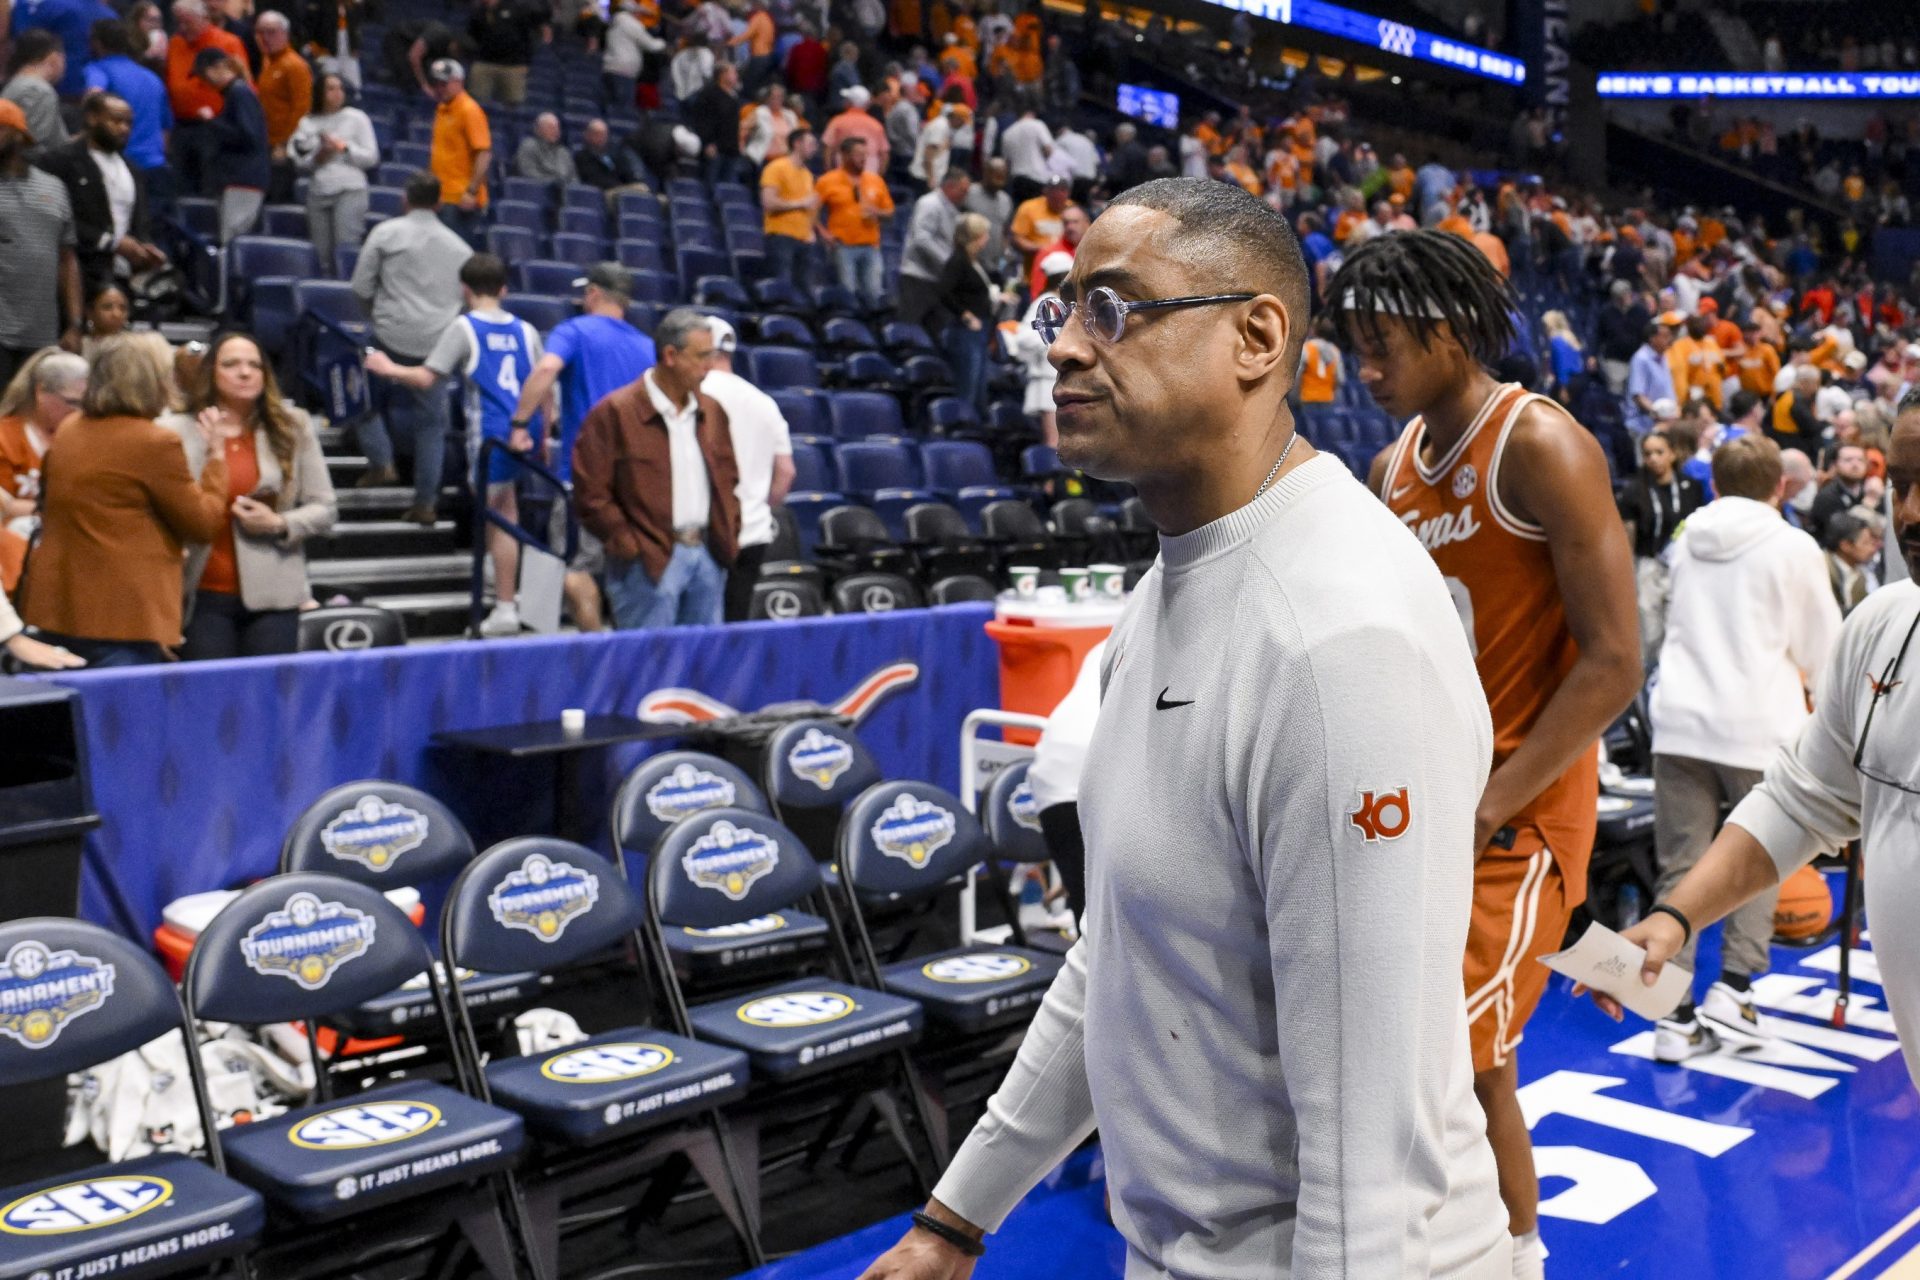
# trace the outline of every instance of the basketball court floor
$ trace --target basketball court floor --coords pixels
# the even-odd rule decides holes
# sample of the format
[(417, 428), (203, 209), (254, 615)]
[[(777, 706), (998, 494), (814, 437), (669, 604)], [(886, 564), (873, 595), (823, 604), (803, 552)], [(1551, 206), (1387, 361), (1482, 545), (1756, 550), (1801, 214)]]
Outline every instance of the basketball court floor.
[[(1756, 984), (1756, 994), (1780, 1040), (1762, 1056), (1715, 1054), (1676, 1067), (1652, 1062), (1650, 1023), (1614, 1024), (1588, 1002), (1572, 1000), (1559, 977), (1532, 1023), (1520, 1052), (1522, 1099), (1537, 1147), (1550, 1280), (1920, 1280), (1920, 1096), (1909, 1081), (1880, 991), (1869, 935), (1853, 955), (1854, 995), (1844, 1031), (1831, 1026), (1839, 948), (1774, 949), (1774, 972)], [(1057, 1277), (1115, 1280), (1123, 1273), (1124, 1247), (1105, 1219), (1099, 1151), (1076, 1154), (1022, 1203), (978, 1267), (975, 1280), (1034, 1280)], [(902, 1216), (753, 1272), (753, 1280), (852, 1280), (906, 1228)], [(1703, 940), (1700, 969), (1717, 972), (1717, 936)]]

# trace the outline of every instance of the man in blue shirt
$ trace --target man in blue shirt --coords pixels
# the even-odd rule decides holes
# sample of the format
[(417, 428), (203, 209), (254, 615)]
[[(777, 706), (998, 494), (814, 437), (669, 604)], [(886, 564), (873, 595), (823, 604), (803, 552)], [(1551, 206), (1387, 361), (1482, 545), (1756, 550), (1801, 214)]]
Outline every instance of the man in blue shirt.
[(1675, 328), (1666, 322), (1674, 313), (1665, 313), (1649, 327), (1644, 343), (1635, 353), (1630, 363), (1624, 414), (1625, 423), (1637, 437), (1654, 426), (1653, 405), (1663, 399), (1678, 403), (1665, 353), (1674, 341)]
[(97, 0), (17, 0), (11, 16), (10, 33), (15, 38), (28, 29), (45, 29), (56, 35), (64, 47), (66, 55), (66, 70), (57, 87), (62, 98), (78, 99), (87, 88), (84, 74), (90, 58), (89, 38), (91, 25), (98, 21), (118, 21), (117, 16), (112, 9)]
[[(511, 426), (523, 429), (531, 423), (557, 381), (560, 393), (558, 448), (549, 453), (549, 465), (562, 481), (571, 484), (574, 445), (587, 414), (608, 394), (638, 380), (656, 361), (654, 342), (625, 319), (633, 288), (631, 273), (616, 262), (601, 262), (575, 283), (584, 289), (581, 314), (555, 327), (546, 339), (545, 351), (522, 387)], [(584, 527), (579, 530), (579, 549), (569, 565), (564, 592), (578, 628), (583, 631), (600, 630), (603, 616), (597, 579), (605, 570), (604, 548)], [(550, 532), (551, 545), (564, 544), (564, 528)]]
[(149, 198), (160, 198), (162, 182), (169, 198), (174, 190), (166, 162), (166, 135), (174, 123), (166, 87), (160, 77), (133, 59), (133, 44), (127, 27), (118, 20), (100, 20), (91, 25), (90, 38), (93, 57), (84, 70), (84, 84), (87, 91), (103, 90), (126, 101), (132, 109), (134, 124), (124, 152), (127, 161), (147, 178)]

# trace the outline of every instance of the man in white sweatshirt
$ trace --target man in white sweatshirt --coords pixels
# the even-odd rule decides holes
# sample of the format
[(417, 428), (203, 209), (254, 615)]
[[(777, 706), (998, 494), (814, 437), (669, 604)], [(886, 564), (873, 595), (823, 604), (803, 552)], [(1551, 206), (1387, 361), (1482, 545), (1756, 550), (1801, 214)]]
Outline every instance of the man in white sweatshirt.
[[(867, 1280), (957, 1280), (1025, 1192), (1099, 1126), (1115, 1223), (1128, 1245), (1126, 1276), (1237, 1280), (1508, 1280), (1512, 1247), (1473, 1080), (1460, 969), (1472, 890), (1474, 811), (1488, 774), (1493, 735), (1485, 698), (1445, 582), (1417, 540), (1338, 463), (1297, 438), (1285, 401), (1307, 332), (1307, 273), (1284, 218), (1234, 185), (1170, 178), (1134, 188), (1108, 207), (1083, 240), (1058, 304), (1035, 320), (1052, 347), (1062, 458), (1095, 476), (1132, 482), (1162, 533), (1160, 559), (1135, 592), (1107, 647), (1102, 703), (1079, 790), (1089, 867), (1085, 931), (1028, 1032), (1014, 1067), (905, 1238), (867, 1271)], [(1083, 1259), (1061, 1256), (1053, 1272), (1074, 1276)]]
[[(1764, 436), (1748, 433), (1721, 446), (1711, 457), (1717, 500), (1688, 516), (1674, 542), (1668, 628), (1651, 705), (1659, 895), (1665, 898), (1698, 862), (1715, 835), (1722, 806), (1737, 804), (1758, 784), (1768, 761), (1808, 720), (1806, 691), (1827, 660), (1842, 623), (1818, 544), (1780, 516), (1784, 479), (1780, 448)], [(1737, 1048), (1757, 1047), (1765, 1038), (1749, 990), (1752, 977), (1767, 970), (1776, 890), (1768, 889), (1727, 918), (1720, 972), (1696, 1012), (1691, 999), (1656, 1025), (1655, 1058), (1675, 1063), (1725, 1044)], [(1696, 940), (1689, 938), (1678, 959), (1692, 969)]]

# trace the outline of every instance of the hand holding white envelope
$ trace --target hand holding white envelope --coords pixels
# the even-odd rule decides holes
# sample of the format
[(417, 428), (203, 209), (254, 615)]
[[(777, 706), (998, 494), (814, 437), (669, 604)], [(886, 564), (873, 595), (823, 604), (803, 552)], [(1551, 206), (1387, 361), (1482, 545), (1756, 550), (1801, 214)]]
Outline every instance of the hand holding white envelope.
[(1651, 987), (1644, 984), (1641, 975), (1647, 952), (1596, 920), (1574, 946), (1539, 958), (1551, 969), (1619, 1002), (1624, 1008), (1653, 1021), (1671, 1014), (1691, 990), (1693, 973), (1669, 962)]

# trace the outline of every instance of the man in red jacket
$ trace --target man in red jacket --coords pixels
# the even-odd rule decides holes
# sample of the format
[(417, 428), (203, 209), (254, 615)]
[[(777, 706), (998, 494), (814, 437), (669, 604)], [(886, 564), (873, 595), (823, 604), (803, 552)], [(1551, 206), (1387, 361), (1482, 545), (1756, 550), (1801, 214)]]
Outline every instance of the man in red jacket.
[(585, 418), (574, 452), (575, 497), (582, 524), (605, 544), (606, 592), (617, 629), (630, 629), (718, 624), (722, 621), (726, 572), (737, 556), (740, 525), (738, 471), (726, 412), (699, 390), (711, 363), (714, 339), (705, 314), (679, 307), (660, 319), (654, 334), (658, 362), (638, 380), (604, 397)]

